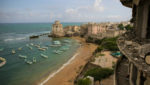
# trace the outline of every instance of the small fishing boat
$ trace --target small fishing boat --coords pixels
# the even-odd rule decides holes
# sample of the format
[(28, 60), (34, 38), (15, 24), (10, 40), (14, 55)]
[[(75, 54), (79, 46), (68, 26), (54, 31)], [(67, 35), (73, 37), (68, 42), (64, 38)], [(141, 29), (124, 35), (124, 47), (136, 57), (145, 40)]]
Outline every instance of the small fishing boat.
[(16, 53), (15, 50), (12, 50), (12, 54), (15, 54)]
[(44, 49), (48, 49), (48, 47), (41, 47)]
[(20, 55), (18, 56), (21, 58), (22, 58), (26, 59), (27, 57), (28, 56)]
[(0, 61), (3, 61), (0, 63), (0, 67), (4, 66), (6, 63), (6, 59), (2, 57), (0, 57)]
[(61, 54), (63, 51), (57, 50), (52, 51), (57, 54)]
[(33, 63), (36, 63), (36, 59), (37, 58), (33, 57)]
[(0, 48), (0, 52), (4, 50), (4, 48)]
[(31, 43), (29, 44), (32, 46), (35, 44)]
[(43, 51), (47, 50), (43, 48), (38, 48), (39, 50)]
[(31, 65), (32, 64), (34, 63), (31, 61), (26, 61), (26, 63)]
[(44, 58), (48, 58), (48, 56), (43, 54), (40, 55)]

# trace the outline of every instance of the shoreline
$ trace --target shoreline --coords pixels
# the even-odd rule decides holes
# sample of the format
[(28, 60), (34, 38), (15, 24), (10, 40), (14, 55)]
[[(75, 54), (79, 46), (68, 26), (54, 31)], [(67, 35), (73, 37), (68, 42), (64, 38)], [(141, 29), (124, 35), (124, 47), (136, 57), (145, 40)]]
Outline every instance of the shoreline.
[(49, 81), (47, 80), (49, 80), (53, 77), (63, 69), (68, 65), (69, 65), (71, 61), (75, 59), (75, 57), (79, 54), (77, 53), (79, 52), (75, 53), (71, 59), (70, 59), (65, 63), (57, 70), (55, 70), (57, 71), (50, 74), (49, 75), (44, 81), (39, 84), (39, 85), (43, 85)]
[(77, 51), (73, 56), (72, 58), (71, 58), (65, 63), (57, 70), (54, 72), (50, 74), (49, 75), (47, 78), (43, 79), (44, 80), (37, 85), (60, 85), (61, 82), (61, 85), (72, 85), (74, 84), (74, 80), (79, 73), (81, 72), (81, 68), (85, 66), (88, 61), (92, 56), (92, 54), (95, 50), (98, 47), (94, 44), (89, 44), (85, 42), (85, 39), (78, 37), (71, 37), (71, 38), (76, 40), (78, 42), (82, 44), (77, 50)]

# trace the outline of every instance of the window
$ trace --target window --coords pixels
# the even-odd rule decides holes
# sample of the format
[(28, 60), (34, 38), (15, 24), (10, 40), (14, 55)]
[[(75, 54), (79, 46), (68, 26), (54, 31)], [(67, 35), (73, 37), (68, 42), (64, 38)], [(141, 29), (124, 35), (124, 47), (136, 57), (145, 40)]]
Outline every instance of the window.
[(150, 5), (148, 11), (149, 11), (148, 14), (149, 12), (148, 16), (148, 20), (147, 27), (147, 31), (146, 38), (149, 39), (150, 39)]

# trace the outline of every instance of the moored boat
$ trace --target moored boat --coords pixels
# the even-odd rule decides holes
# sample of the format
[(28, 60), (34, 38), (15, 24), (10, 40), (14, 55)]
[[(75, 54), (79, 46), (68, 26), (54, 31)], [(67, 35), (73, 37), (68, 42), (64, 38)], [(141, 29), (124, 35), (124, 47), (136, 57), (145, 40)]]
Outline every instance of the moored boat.
[(26, 58), (28, 57), (23, 55), (17, 55), (21, 58), (27, 59)]
[(43, 54), (40, 55), (44, 58), (48, 58), (48, 56)]
[(33, 57), (33, 63), (36, 63), (36, 59), (37, 58)]
[(17, 52), (14, 50), (12, 50), (12, 54), (15, 54)]

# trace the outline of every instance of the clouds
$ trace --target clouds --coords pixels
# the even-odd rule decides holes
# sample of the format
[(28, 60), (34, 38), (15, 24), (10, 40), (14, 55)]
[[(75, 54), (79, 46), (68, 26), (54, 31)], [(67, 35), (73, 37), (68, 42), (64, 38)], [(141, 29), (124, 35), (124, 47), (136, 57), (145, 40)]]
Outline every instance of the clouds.
[[(31, 0), (28, 4), (26, 0), (21, 0), (24, 1), (19, 3), (21, 3), (18, 7), (18, 2), (17, 1), (12, 3), (15, 4), (11, 6), (11, 1), (9, 2), (8, 7), (6, 2), (5, 4), (6, 6), (0, 6), (0, 22), (41, 22), (54, 22), (55, 20), (59, 20), (62, 22), (99, 22), (112, 21), (116, 21), (129, 20), (131, 16), (130, 17), (131, 13), (130, 9), (123, 7), (119, 1), (120, 0), (62, 0), (64, 1), (56, 0), (50, 0), (42, 1), (44, 0), (39, 0), (36, 2)], [(1, 4), (1, 0), (0, 2)], [(23, 6), (20, 6), (21, 5)]]

